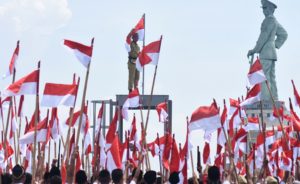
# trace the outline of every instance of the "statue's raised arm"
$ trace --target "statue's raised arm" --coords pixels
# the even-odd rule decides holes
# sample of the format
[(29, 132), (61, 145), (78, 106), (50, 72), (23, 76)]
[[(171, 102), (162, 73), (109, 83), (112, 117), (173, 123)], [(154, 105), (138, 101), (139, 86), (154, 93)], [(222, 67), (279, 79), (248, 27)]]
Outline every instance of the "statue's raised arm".
[[(275, 4), (267, 0), (261, 0), (262, 7), (265, 18), (261, 25), (261, 31), (258, 39), (254, 48), (248, 51), (247, 57), (254, 55), (255, 53), (259, 54), (259, 57), (265, 74), (268, 80), (272, 94), (275, 100), (278, 100), (278, 96), (276, 83), (275, 76), (275, 62), (277, 59), (276, 48), (279, 49), (284, 43), (287, 39), (288, 35), (286, 31), (278, 22), (274, 16), (274, 12), (277, 7)], [(266, 85), (262, 83), (262, 100), (270, 100), (270, 96)]]

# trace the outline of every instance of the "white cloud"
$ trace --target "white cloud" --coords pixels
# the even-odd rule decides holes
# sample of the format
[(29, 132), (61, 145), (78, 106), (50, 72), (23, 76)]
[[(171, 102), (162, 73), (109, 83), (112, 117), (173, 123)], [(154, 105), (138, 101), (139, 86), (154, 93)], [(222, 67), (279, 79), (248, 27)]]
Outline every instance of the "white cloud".
[(3, 24), (3, 21), (7, 27), (5, 28), (15, 31), (18, 35), (26, 32), (32, 32), (42, 34), (50, 34), (54, 31), (65, 25), (71, 17), (72, 13), (68, 6), (67, 0), (11, 0), (1, 5), (0, 6), (0, 20)]

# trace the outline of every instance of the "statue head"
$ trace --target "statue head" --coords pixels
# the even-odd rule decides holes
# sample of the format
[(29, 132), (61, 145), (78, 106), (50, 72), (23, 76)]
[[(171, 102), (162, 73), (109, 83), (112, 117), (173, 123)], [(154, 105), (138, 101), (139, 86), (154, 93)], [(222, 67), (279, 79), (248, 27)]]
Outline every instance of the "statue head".
[(268, 0), (261, 0), (262, 7), (264, 15), (267, 16), (268, 16), (274, 13), (274, 12), (277, 7), (277, 5), (272, 2)]

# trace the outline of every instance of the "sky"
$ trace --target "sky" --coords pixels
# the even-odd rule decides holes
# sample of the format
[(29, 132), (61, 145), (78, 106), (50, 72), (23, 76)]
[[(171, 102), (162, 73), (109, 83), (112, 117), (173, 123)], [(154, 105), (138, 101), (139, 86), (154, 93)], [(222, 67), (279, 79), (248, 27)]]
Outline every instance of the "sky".
[[(124, 45), (126, 36), (145, 12), (146, 15), (146, 44), (159, 39), (163, 34), (163, 40), (154, 90), (154, 94), (168, 94), (173, 102), (173, 128), (177, 141), (183, 143), (185, 139), (186, 116), (190, 116), (197, 107), (211, 104), (214, 97), (221, 107), (223, 99), (237, 98), (246, 93), (246, 78), (249, 67), (247, 56), (248, 50), (253, 48), (259, 35), (261, 23), (264, 18), (259, 0), (236, 0), (218, 1), (192, 0), (183, 2), (178, 0), (151, 1), (139, 0), (124, 1), (118, 0), (108, 1), (100, 0), (78, 1), (56, 0), (0, 0), (0, 75), (5, 74), (12, 54), (18, 40), (20, 40), (20, 53), (18, 61), (16, 80), (37, 68), (37, 61), (41, 60), (41, 80), (40, 91), (43, 91), (45, 82), (64, 83), (70, 83), (74, 72), (81, 77), (80, 95), (82, 94), (83, 82), (85, 75), (85, 69), (77, 60), (63, 45), (63, 39), (69, 39), (89, 45), (92, 38), (95, 38), (94, 47), (87, 93), (87, 100), (96, 100), (115, 99), (115, 94), (128, 94), (127, 83), (128, 78), (127, 61), (127, 53)], [(279, 1), (273, 0), (279, 6), (275, 13), (275, 17), (288, 32), (288, 40), (278, 52), (278, 60), (276, 64), (276, 78), (279, 92), (279, 99), (288, 102), (288, 98), (293, 96), (291, 78), (300, 89), (300, 74), (298, 70), (300, 54), (300, 25), (297, 21), (300, 16), (299, 8), (300, 2), (292, 0)], [(153, 140), (157, 132), (163, 134), (163, 125), (159, 123), (156, 112), (150, 112), (148, 139)], [(145, 93), (150, 94), (152, 79), (154, 72), (154, 66), (147, 66), (145, 74)], [(203, 146), (203, 132), (197, 131), (192, 133), (192, 144)], [(33, 97), (26, 96), (25, 100), (26, 108), (24, 114), (30, 117), (33, 112)], [(12, 78), (0, 79), (0, 91), (10, 84)], [(61, 108), (59, 115), (62, 122), (66, 119), (67, 108)], [(80, 107), (81, 97), (78, 97), (76, 106)], [(130, 122), (124, 122), (124, 127), (129, 128)], [(42, 114), (46, 115), (46, 109), (42, 107)], [(92, 116), (91, 105), (89, 115)], [(216, 148), (210, 148), (213, 153)], [(213, 140), (212, 145), (217, 144)]]

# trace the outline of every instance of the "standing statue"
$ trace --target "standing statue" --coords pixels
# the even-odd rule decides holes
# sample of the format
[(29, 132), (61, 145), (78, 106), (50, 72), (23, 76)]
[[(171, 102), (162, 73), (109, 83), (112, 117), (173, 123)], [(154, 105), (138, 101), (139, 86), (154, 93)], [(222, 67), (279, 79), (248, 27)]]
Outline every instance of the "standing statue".
[[(265, 18), (261, 25), (261, 30), (260, 35), (256, 43), (254, 49), (248, 51), (247, 57), (252, 56), (256, 53), (260, 54), (259, 55), (260, 61), (269, 84), (274, 100), (278, 100), (278, 96), (276, 83), (275, 76), (275, 61), (277, 61), (277, 57), (275, 48), (279, 49), (283, 45), (286, 40), (288, 35), (286, 31), (278, 22), (274, 16), (274, 12), (277, 7), (275, 4), (267, 0), (261, 0), (262, 7)], [(262, 83), (261, 89), (262, 93), (262, 99), (265, 100), (270, 101), (271, 97), (265, 83)]]
[(138, 34), (136, 33), (135, 32), (132, 36), (132, 41), (130, 45), (130, 52), (128, 52), (128, 69), (129, 75), (128, 82), (128, 86), (129, 94), (133, 89), (137, 88), (139, 79), (139, 72), (136, 68), (136, 61), (138, 56), (140, 52), (140, 48), (138, 44), (137, 45), (138, 38)]

